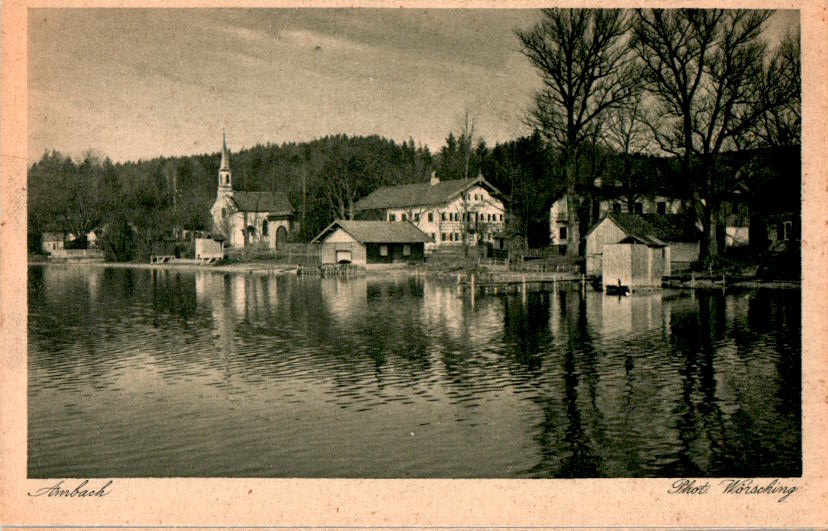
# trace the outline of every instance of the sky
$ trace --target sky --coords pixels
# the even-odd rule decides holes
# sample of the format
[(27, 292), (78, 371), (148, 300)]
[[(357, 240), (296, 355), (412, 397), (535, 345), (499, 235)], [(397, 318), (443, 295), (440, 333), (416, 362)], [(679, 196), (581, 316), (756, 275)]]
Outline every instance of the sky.
[[(231, 152), (258, 144), (308, 141), (330, 134), (379, 135), (399, 141), (411, 138), (437, 152), (450, 131), (459, 131), (465, 110), (476, 117), (476, 131), (490, 145), (527, 133), (521, 119), (540, 83), (536, 73), (519, 49), (513, 30), (530, 28), (541, 17), (537, 10), (309, 9), (29, 9), (28, 66), (28, 154), (31, 164), (52, 148), (79, 159), (89, 148), (116, 161), (217, 152), (224, 130)], [(778, 12), (769, 22), (766, 34), (771, 41), (798, 23), (798, 12)]]

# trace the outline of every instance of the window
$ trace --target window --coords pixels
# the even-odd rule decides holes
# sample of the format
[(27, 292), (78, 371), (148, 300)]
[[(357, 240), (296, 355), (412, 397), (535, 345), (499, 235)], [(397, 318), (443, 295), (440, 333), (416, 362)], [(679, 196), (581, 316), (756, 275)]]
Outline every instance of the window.
[(434, 213), (430, 212), (428, 214), (428, 222), (433, 222), (433, 214)]
[(430, 236), (432, 240), (432, 241), (436, 241), (435, 235), (436, 234), (432, 232), (431, 234), (430, 232)]
[(401, 213), (401, 220), (403, 221), (407, 221), (407, 216), (404, 212), (402, 215)]
[(617, 214), (621, 213), (621, 204), (619, 203), (613, 203), (613, 212)]
[(487, 214), (487, 221), (491, 222), (492, 220), (492, 216), (491, 214)]
[(411, 254), (411, 246), (409, 245), (404, 245), (403, 248), (403, 256), (410, 256)]
[(461, 236), (459, 232), (455, 233), (455, 241), (461, 241)]
[(559, 228), (559, 239), (562, 240), (566, 240), (567, 236), (567, 227), (564, 226)]
[(380, 252), (380, 256), (386, 257), (387, 255), (388, 257), (388, 249), (387, 245), (380, 245), (380, 249), (379, 247)]
[(226, 208), (222, 208), (221, 211), (221, 216), (222, 218), (226, 217), (227, 213), (226, 212)]
[(447, 213), (443, 212), (441, 214), (441, 219), (442, 221), (446, 221), (446, 214)]
[(657, 213), (661, 215), (667, 214), (666, 213), (666, 202), (658, 202), (657, 205)]
[(419, 213), (415, 213), (414, 216), (414, 221), (418, 223), (420, 220), (420, 215)]
[(396, 215), (394, 214), (389, 213), (389, 221), (392, 222), (396, 221)]
[(265, 219), (262, 223), (262, 235), (267, 236), (269, 227), (268, 226), (268, 221), (266, 220)]
[(643, 212), (643, 204), (639, 202), (634, 203), (634, 207), (635, 213), (640, 214), (644, 213)]
[(499, 221), (501, 221), (502, 223), (503, 219), (503, 214), (499, 214)]
[(443, 241), (447, 241), (447, 235), (444, 231), (442, 234), (441, 232), (441, 240)]
[(230, 180), (230, 176), (228, 175), (226, 175), (225, 178), (225, 184), (228, 185)]

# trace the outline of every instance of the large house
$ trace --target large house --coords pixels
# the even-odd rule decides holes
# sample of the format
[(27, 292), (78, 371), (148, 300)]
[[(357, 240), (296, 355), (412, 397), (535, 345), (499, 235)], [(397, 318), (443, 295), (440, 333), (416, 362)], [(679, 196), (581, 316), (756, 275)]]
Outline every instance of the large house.
[(255, 192), (234, 190), (232, 186), (232, 172), (230, 168), (226, 139), (223, 138), (221, 161), (218, 177), (217, 197), (211, 209), (213, 231), (223, 234), (227, 240), (227, 244), (232, 247), (247, 247), (251, 246), (275, 248), (281, 243), (286, 241), (289, 233), (293, 230), (294, 210), (287, 197), (281, 192)]
[(346, 263), (360, 265), (422, 262), (424, 258), (424, 245), (432, 239), (408, 221), (387, 222), (383, 221), (373, 221), (335, 220), (318, 235), (311, 243), (320, 243), (320, 258), (323, 265), (327, 264)]
[(431, 180), (427, 182), (381, 187), (357, 202), (354, 209), (360, 217), (391, 222), (408, 220), (433, 240), (425, 245), (427, 249), (461, 245), (465, 242), (471, 245), (491, 243), (497, 247), (498, 236), (502, 233), (505, 221), (505, 208), (499, 191), (481, 175), (474, 179), (441, 181), (433, 171)]

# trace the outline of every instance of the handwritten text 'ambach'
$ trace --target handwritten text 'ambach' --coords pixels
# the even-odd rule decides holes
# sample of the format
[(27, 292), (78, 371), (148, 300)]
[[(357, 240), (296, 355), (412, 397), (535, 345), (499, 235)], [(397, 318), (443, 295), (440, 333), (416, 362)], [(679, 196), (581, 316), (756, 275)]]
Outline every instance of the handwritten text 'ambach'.
[[(797, 486), (788, 486), (781, 483), (778, 478), (762, 483), (753, 479), (726, 479), (718, 482), (723, 494), (736, 495), (768, 495), (778, 497), (777, 502), (783, 502), (797, 490)], [(710, 492), (711, 486), (710, 481), (701, 482), (694, 479), (680, 479), (673, 482), (672, 487), (667, 493), (672, 494), (704, 495)]]
[(111, 486), (113, 481), (109, 481), (96, 489), (96, 488), (88, 486), (90, 480), (86, 479), (74, 487), (70, 486), (64, 486), (64, 481), (60, 480), (54, 485), (44, 487), (28, 493), (29, 496), (34, 497), (44, 496), (49, 497), (66, 497), (71, 498), (102, 497), (106, 496), (110, 492), (106, 489)]

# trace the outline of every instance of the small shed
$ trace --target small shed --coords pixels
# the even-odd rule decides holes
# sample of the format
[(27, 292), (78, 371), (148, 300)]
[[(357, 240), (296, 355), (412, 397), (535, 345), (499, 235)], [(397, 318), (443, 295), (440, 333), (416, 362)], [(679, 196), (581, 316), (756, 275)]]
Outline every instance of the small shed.
[(207, 238), (195, 238), (195, 257), (199, 260), (220, 260), (224, 258), (224, 245), (225, 237), (219, 233), (211, 233)]
[(433, 240), (410, 222), (336, 220), (323, 230), (312, 242), (321, 244), (320, 256), (322, 265), (344, 263), (357, 265), (424, 262), (424, 244)]
[(670, 247), (656, 238), (652, 237), (640, 237), (630, 236), (617, 243), (603, 245), (603, 263), (602, 286), (604, 291), (613, 290), (633, 292), (642, 289), (660, 289), (663, 275), (669, 274), (670, 254)]

